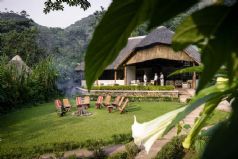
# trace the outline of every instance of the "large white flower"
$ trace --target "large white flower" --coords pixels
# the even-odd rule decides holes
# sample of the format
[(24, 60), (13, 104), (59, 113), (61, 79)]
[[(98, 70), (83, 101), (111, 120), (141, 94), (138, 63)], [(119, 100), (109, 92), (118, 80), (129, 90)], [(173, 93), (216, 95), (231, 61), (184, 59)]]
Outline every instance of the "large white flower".
[(167, 126), (169, 125), (179, 112), (183, 111), (186, 108), (184, 107), (177, 109), (167, 113), (159, 117), (148, 122), (143, 123), (141, 124), (137, 122), (136, 117), (135, 115), (134, 118), (134, 123), (132, 126), (132, 136), (134, 139), (134, 143), (138, 146), (144, 145), (142, 146), (144, 146), (147, 153), (148, 153), (152, 145), (158, 138), (162, 137), (162, 135)]

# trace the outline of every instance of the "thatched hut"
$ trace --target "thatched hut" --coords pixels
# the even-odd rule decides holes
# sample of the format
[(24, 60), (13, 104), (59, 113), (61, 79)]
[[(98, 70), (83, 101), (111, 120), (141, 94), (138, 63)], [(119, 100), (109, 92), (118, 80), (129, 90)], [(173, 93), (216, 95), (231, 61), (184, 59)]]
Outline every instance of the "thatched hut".
[[(117, 57), (112, 64), (111, 64), (107, 67), (103, 73), (96, 82), (96, 84), (109, 85), (117, 84), (122, 85), (124, 85), (124, 78), (125, 74), (124, 71), (124, 67), (121, 65), (122, 63), (125, 59), (127, 57), (131, 54), (135, 47), (145, 36), (140, 36), (136, 37), (128, 38), (128, 41), (126, 46), (122, 49)], [(82, 77), (80, 78), (83, 79), (84, 79), (84, 73), (83, 75), (84, 70), (84, 66), (85, 66), (84, 62), (77, 64), (77, 66), (75, 68), (75, 72), (77, 72), (78, 76)], [(82, 85), (85, 85), (85, 81), (83, 80), (82, 81)]]
[(184, 74), (171, 77), (168, 77), (168, 75), (178, 69), (190, 66), (199, 65), (200, 63), (200, 55), (194, 46), (189, 46), (182, 51), (176, 52), (171, 48), (172, 37), (174, 33), (165, 27), (161, 26), (154, 30), (149, 34), (138, 44), (136, 46), (131, 54), (124, 60), (122, 64), (125, 68), (125, 70), (129, 70), (130, 74), (125, 77), (125, 83), (130, 84), (133, 79), (136, 80), (142, 81), (143, 74), (146, 74), (149, 80), (153, 80), (155, 73), (159, 74), (159, 73), (163, 72), (167, 84), (172, 84), (178, 86), (182, 86), (182, 83), (186, 83), (189, 81), (193, 88), (195, 88), (196, 75), (195, 73), (191, 74)]
[[(200, 55), (197, 50), (194, 46), (190, 46), (182, 51), (176, 52), (172, 49), (171, 45), (172, 37), (174, 33), (165, 27), (162, 26), (157, 28), (150, 33), (146, 36), (141, 36), (137, 37), (129, 38), (127, 44), (121, 51), (115, 61), (106, 68), (104, 72), (99, 79), (96, 84), (106, 84), (104, 85), (113, 84), (137, 84), (143, 81), (143, 74), (147, 75), (149, 81), (153, 80), (155, 73), (163, 73), (165, 78), (165, 82), (168, 86), (172, 84), (178, 86), (182, 86), (182, 82), (183, 83), (191, 82), (190, 83), (195, 89), (196, 73), (179, 75), (171, 77), (167, 77), (170, 73), (178, 69), (190, 66), (199, 65), (200, 63)], [(82, 63), (76, 67), (75, 71), (83, 72), (84, 68), (84, 63)]]
[(32, 71), (26, 64), (19, 55), (14, 56), (9, 62), (8, 65), (13, 68), (16, 69), (17, 73), (20, 74), (23, 72), (28, 73), (30, 73)]

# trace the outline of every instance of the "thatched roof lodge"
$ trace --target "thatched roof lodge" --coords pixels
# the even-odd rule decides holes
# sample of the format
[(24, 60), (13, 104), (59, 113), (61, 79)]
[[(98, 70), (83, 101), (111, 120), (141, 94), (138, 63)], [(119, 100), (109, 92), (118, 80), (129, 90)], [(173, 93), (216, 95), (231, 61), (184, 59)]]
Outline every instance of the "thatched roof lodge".
[(26, 64), (19, 55), (17, 55), (13, 57), (9, 62), (10, 63), (8, 63), (10, 67), (14, 67), (17, 71), (19, 73), (25, 72), (30, 73), (32, 71)]
[[(189, 46), (182, 51), (176, 52), (171, 48), (172, 37), (174, 33), (165, 27), (162, 26), (155, 29), (150, 33), (146, 36), (142, 36), (129, 38), (127, 44), (121, 51), (116, 59), (112, 64), (108, 66), (99, 80), (110, 80), (115, 82), (113, 83), (118, 83), (119, 80), (123, 80), (123, 84), (135, 84), (143, 81), (143, 76), (145, 73), (150, 81), (154, 79), (155, 72), (156, 74), (163, 73), (165, 77), (165, 84), (173, 84), (177, 86), (180, 86), (182, 82), (186, 82), (189, 81), (193, 88), (195, 86), (196, 74), (186, 74), (169, 77), (168, 76), (170, 73), (178, 69), (186, 67), (200, 64), (200, 55), (194, 46)], [(84, 69), (84, 64), (80, 64), (80, 70), (83, 71)], [(79, 70), (79, 67), (76, 67), (76, 70)]]

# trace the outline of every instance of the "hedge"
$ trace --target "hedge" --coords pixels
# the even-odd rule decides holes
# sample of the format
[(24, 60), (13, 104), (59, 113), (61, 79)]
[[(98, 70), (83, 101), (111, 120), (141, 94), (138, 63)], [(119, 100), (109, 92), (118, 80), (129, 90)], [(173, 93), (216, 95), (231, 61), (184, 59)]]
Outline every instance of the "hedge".
[(93, 85), (92, 90), (173, 90), (176, 88), (172, 85), (162, 86), (144, 86), (138, 85), (140, 86), (133, 86), (122, 85), (118, 86), (94, 86)]

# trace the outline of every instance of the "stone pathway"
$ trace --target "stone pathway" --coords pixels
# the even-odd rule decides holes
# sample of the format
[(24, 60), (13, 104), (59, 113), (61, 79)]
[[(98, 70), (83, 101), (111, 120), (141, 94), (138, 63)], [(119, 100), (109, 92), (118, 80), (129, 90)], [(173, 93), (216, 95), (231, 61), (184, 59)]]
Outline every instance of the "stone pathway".
[[(176, 128), (173, 128), (172, 130), (161, 139), (157, 140), (153, 145), (148, 155), (145, 150), (143, 150), (139, 153), (138, 154), (135, 159), (151, 159), (155, 157), (156, 157), (157, 154), (165, 144), (169, 142), (173, 137), (177, 135), (176, 132)], [(201, 106), (199, 107), (192, 112), (184, 119), (184, 123), (187, 124), (193, 125), (194, 124), (194, 120), (198, 117), (200, 112), (201, 112), (202, 108)]]

